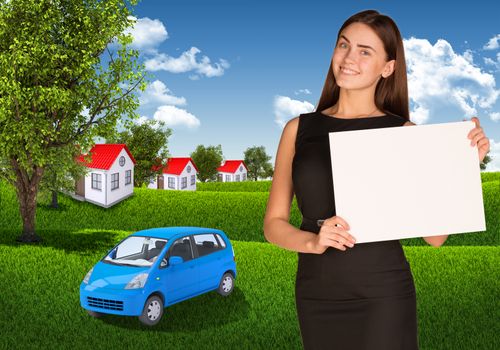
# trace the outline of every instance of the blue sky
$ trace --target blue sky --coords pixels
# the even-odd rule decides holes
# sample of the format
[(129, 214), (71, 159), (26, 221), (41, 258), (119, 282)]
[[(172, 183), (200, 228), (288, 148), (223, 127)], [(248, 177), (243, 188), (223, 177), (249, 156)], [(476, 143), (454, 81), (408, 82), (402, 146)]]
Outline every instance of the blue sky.
[(459, 121), (476, 115), (490, 140), (492, 161), (486, 171), (500, 171), (500, 90), (497, 85), (500, 78), (500, 27), (498, 23), (499, 3), (484, 1), (465, 2), (445, 1), (420, 2), (386, 1), (272, 1), (222, 0), (214, 1), (192, 0), (143, 0), (133, 9), (137, 22), (131, 32), (134, 37), (134, 46), (141, 52), (141, 58), (152, 77), (146, 92), (141, 94), (139, 112), (142, 118), (165, 120), (173, 132), (168, 144), (170, 153), (174, 157), (188, 156), (200, 143), (206, 146), (221, 144), (226, 159), (243, 159), (243, 153), (250, 146), (264, 146), (273, 163), (284, 123), (291, 118), (315, 109), (329, 65), (338, 30), (344, 21), (354, 13), (367, 9), (374, 9), (394, 19), (403, 37), (408, 71), (411, 120), (417, 124), (430, 124)]

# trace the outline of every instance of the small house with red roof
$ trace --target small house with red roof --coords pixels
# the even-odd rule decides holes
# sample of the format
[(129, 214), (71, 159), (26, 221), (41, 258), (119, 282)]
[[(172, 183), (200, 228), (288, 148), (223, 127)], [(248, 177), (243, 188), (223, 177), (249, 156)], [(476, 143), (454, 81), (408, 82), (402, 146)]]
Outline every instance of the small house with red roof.
[(198, 170), (191, 157), (178, 157), (176, 158), (168, 158), (166, 164), (163, 168), (162, 173), (152, 180), (148, 186), (148, 188), (156, 189), (179, 190), (196, 190), (196, 182)]
[(248, 169), (243, 160), (226, 160), (222, 165), (217, 168), (218, 174), (218, 182), (236, 182), (245, 181), (247, 178)]
[(125, 144), (97, 144), (90, 150), (88, 155), (80, 155), (76, 160), (88, 168), (87, 175), (81, 178), (76, 184), (76, 186), (74, 198), (85, 201), (107, 208), (125, 199), (133, 194), (134, 180), (134, 167), (136, 162), (128, 148)]

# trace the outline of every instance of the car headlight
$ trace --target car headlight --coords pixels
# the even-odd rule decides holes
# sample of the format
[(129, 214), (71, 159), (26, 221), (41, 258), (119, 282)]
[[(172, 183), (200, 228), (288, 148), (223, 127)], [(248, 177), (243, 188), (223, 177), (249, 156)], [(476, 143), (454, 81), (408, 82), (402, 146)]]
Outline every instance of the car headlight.
[(125, 289), (134, 289), (143, 288), (147, 279), (148, 275), (147, 273), (143, 273), (136, 276), (126, 285)]
[(92, 267), (88, 272), (84, 278), (83, 281), (83, 283), (88, 284), (89, 280), (94, 268)]

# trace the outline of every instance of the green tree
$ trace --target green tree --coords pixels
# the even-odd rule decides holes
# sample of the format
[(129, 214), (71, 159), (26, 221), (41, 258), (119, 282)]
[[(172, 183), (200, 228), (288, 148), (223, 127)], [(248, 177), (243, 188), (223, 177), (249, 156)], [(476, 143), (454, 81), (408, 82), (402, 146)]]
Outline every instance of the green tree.
[(40, 195), (43, 197), (51, 197), (51, 202), (50, 206), (53, 208), (58, 208), (58, 192), (62, 191), (69, 192), (74, 192), (75, 190), (76, 181), (87, 173), (87, 168), (81, 165), (81, 163), (73, 161), (65, 162), (59, 162), (58, 159), (75, 159), (80, 153), (77, 148), (71, 145), (64, 147), (59, 147), (54, 151), (58, 154), (56, 158), (56, 162), (51, 164), (46, 164), (43, 176), (40, 183)]
[(272, 158), (266, 154), (264, 145), (259, 147), (255, 146), (248, 149), (244, 153), (244, 161), (247, 166), (248, 170), (248, 177), (254, 179), (255, 182), (260, 178), (265, 178), (273, 176), (273, 169), (272, 164), (268, 161)]
[(141, 124), (132, 124), (129, 129), (119, 133), (116, 138), (109, 139), (108, 142), (113, 143), (125, 143), (136, 160), (134, 171), (134, 186), (140, 187), (145, 183), (147, 184), (154, 175), (160, 173), (162, 169), (160, 167), (157, 172), (152, 170), (153, 166), (165, 165), (165, 161), (169, 156), (167, 146), (168, 138), (172, 135), (172, 130), (165, 127), (165, 122), (149, 120)]
[(48, 165), (67, 164), (74, 161), (69, 152), (60, 152), (61, 147), (77, 146), (87, 151), (93, 144), (96, 137), (107, 138), (115, 132), (117, 121), (121, 118), (128, 120), (135, 117), (139, 99), (133, 92), (138, 87), (145, 89), (144, 68), (138, 62), (138, 51), (129, 49), (132, 38), (123, 32), (134, 23), (130, 7), (137, 1), (113, 0), (0, 0), (0, 158), (8, 159), (8, 166), (2, 172), (5, 178), (15, 186), (24, 230), (18, 240), (25, 242), (35, 242), (41, 239), (35, 232), (36, 200), (40, 182)]
[(192, 158), (198, 169), (198, 177), (202, 182), (211, 181), (217, 181), (217, 169), (220, 165), (223, 159), (222, 149), (221, 145), (215, 146), (209, 146), (205, 148), (203, 145), (198, 145), (196, 149), (190, 156)]

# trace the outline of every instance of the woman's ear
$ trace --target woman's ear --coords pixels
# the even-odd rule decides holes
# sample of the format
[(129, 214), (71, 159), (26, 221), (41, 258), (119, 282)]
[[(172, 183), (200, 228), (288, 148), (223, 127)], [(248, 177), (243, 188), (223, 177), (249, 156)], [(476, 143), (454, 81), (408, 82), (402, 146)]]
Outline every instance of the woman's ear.
[(397, 61), (393, 60), (391, 60), (386, 63), (382, 73), (382, 77), (385, 78), (389, 77), (394, 71), (395, 63)]

